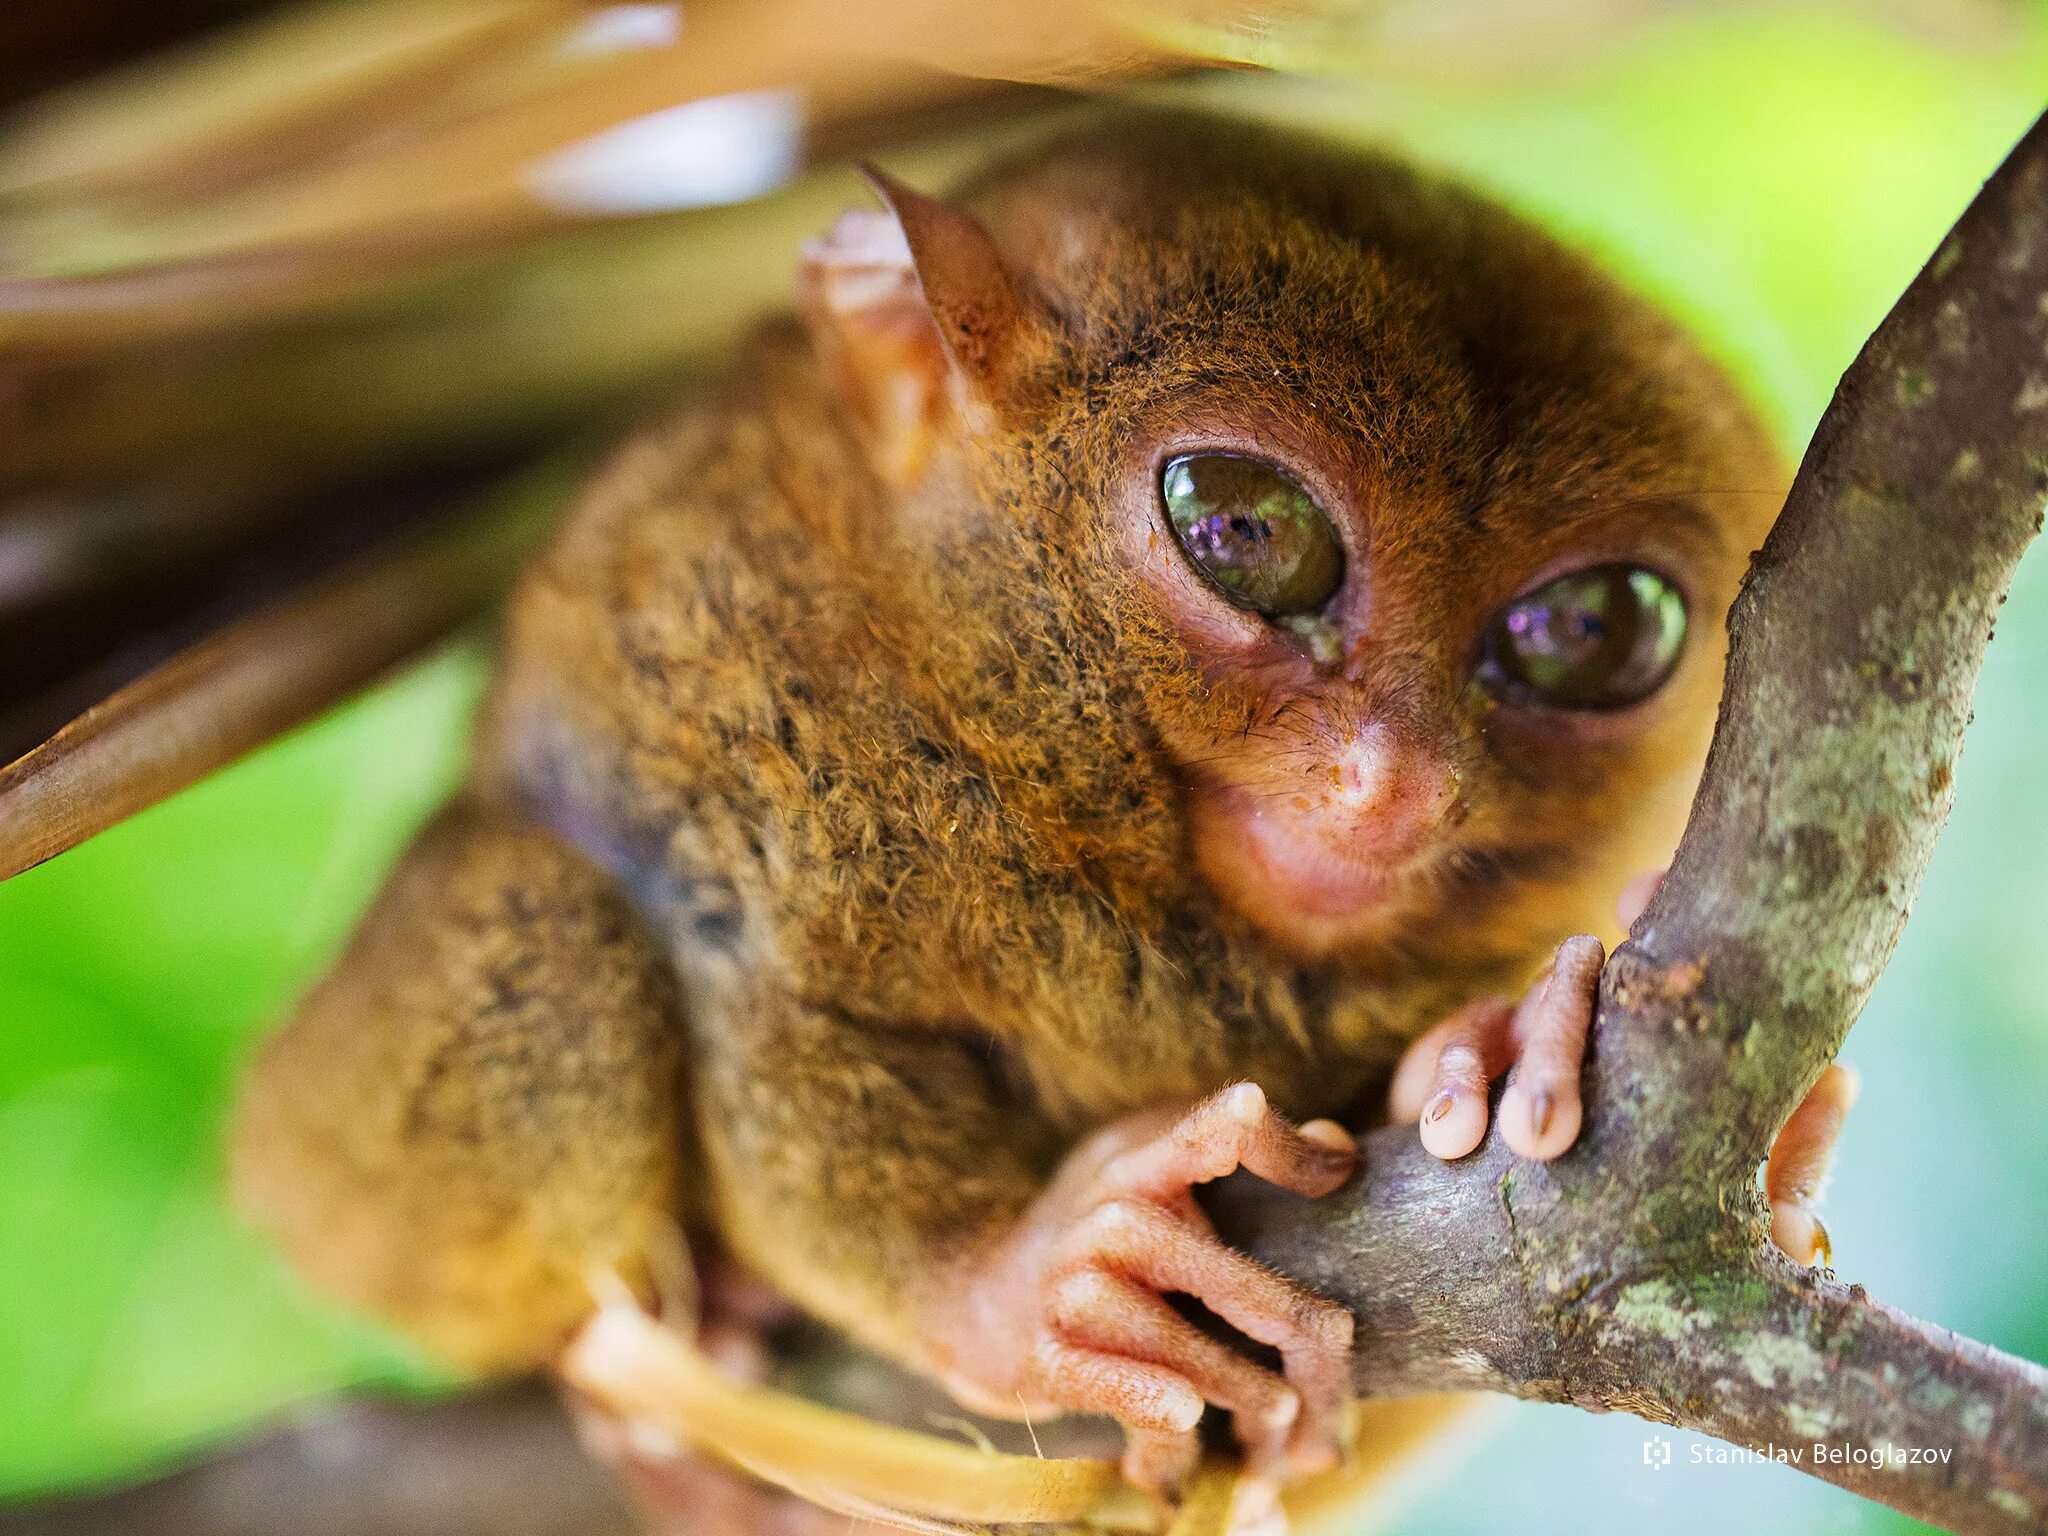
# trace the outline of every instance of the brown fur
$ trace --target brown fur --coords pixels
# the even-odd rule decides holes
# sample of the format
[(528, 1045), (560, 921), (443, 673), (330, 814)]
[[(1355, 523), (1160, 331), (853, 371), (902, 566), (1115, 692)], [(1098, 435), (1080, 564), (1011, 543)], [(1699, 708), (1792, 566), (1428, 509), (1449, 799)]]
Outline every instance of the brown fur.
[[(1382, 159), (1202, 119), (1121, 116), (990, 173), (968, 195), (1007, 271), (1003, 336), (973, 335), (975, 378), (901, 483), (878, 466), (811, 341), (791, 322), (770, 324), (719, 388), (642, 433), (589, 489), (518, 591), (479, 753), (476, 795), (573, 843), (617, 879), (679, 985), (701, 1162), (681, 1174), (736, 1253), (808, 1309), (917, 1364), (912, 1298), (937, 1261), (1005, 1227), (1085, 1128), (1250, 1077), (1290, 1114), (1361, 1113), (1406, 1041), (1477, 991), (1513, 985), (1565, 933), (1602, 925), (1616, 890), (1669, 846), (1719, 689), (1719, 621), (1782, 473), (1732, 388), (1669, 324), (1548, 240), (1490, 205)], [(470, 877), (448, 827), (399, 876), (349, 958), (267, 1056), (242, 1127), (242, 1163), (265, 1211), (326, 1283), (394, 1313), (435, 1348), (491, 1364), (543, 1357), (583, 1300), (570, 1278), (671, 1195), (643, 1093), (556, 1099), (543, 1060), (598, 1031), (655, 1042), (655, 981), (560, 914), (599, 902), (585, 880), (503, 866), (529, 905), (506, 934), (484, 934), (477, 902), (433, 893)], [(1375, 636), (1358, 697), (1441, 733), (1454, 749), (1465, 806), (1428, 875), (1405, 890), (1379, 939), (1318, 961), (1276, 944), (1211, 892), (1189, 859), (1186, 794), (1204, 742), (1269, 741), (1276, 761), (1315, 759), (1258, 677), (1206, 673), (1128, 566), (1111, 512), (1142, 441), (1222, 416), (1264, 424), (1358, 488), (1369, 513)], [(1484, 620), (1558, 554), (1610, 550), (1657, 557), (1689, 590), (1694, 635), (1678, 677), (1624, 730), (1575, 734), (1505, 718), (1467, 679)], [(442, 1146), (417, 1107), (459, 1086), (408, 1066), (435, 1039), (504, 1028), (452, 924), (524, 958), (522, 1073), (479, 1073)], [(439, 1288), (443, 1310), (420, 1306), (384, 1260), (401, 1243)], [(667, 1058), (614, 1062), (623, 1083), (661, 1079)], [(495, 1061), (474, 1042), (442, 1052), (445, 1072)], [(622, 994), (639, 988), (649, 1014), (629, 1029)]]
[(289, 1031), (268, 1043), (247, 1086), (239, 1132), (236, 1191), (244, 1207), (279, 1234), (315, 1281), (367, 1303), (444, 1355), (485, 1368), (524, 1365), (581, 1321), (590, 1270), (614, 1267), (639, 1281), (650, 1247), (672, 1226), (679, 1203), (681, 1044), (672, 978), (610, 881), (553, 835), (463, 802), (444, 811), (407, 854), (339, 966), (303, 1002)]

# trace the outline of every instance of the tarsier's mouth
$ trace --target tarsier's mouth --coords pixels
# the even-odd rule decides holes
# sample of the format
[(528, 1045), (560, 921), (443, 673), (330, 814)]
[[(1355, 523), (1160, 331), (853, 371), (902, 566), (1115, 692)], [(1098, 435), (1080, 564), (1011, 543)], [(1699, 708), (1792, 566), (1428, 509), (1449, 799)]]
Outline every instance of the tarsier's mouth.
[(1372, 926), (1392, 916), (1441, 863), (1445, 850), (1440, 838), (1362, 837), (1341, 821), (1307, 812), (1284, 796), (1266, 797), (1226, 787), (1197, 791), (1197, 817), (1203, 867), (1224, 895), (1262, 927), (1283, 932), (1294, 926)]
[(1260, 871), (1275, 896), (1306, 916), (1330, 918), (1365, 915), (1389, 907), (1430, 859), (1424, 851), (1393, 855), (1351, 847), (1303, 824), (1254, 817), (1246, 824), (1247, 862)]

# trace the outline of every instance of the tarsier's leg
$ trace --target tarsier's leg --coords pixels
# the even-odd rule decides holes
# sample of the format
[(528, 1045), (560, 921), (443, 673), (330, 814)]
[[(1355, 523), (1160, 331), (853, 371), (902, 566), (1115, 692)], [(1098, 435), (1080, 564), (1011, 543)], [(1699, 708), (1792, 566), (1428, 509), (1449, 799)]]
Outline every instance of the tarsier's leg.
[[(1140, 1115), (1103, 1131), (1061, 1160), (1058, 1136), (1004, 1086), (985, 1045), (790, 1009), (771, 1027), (768, 1008), (752, 1006), (728, 1030), (710, 1029), (713, 1062), (699, 1081), (723, 1229), (741, 1257), (826, 1319), (942, 1380), (968, 1408), (1012, 1419), (1073, 1411), (1113, 1415), (1127, 1428), (1127, 1470), (1149, 1488), (1169, 1490), (1194, 1462), (1196, 1424), (1206, 1403), (1231, 1411), (1253, 1461), (1265, 1472), (1334, 1456), (1350, 1335), (1349, 1315), (1222, 1244), (1194, 1204), (1190, 1186), (1241, 1167), (1307, 1195), (1329, 1193), (1355, 1163), (1350, 1137), (1330, 1123), (1297, 1130), (1272, 1111), (1257, 1088), (1243, 1084), (1190, 1109)], [(1280, 1350), (1284, 1370), (1274, 1373), (1197, 1329), (1162, 1299), (1167, 1292), (1190, 1296), (1250, 1337)]]
[[(1507, 1075), (1499, 1110), (1502, 1138), (1520, 1156), (1546, 1160), (1562, 1154), (1576, 1138), (1583, 1118), (1579, 1084), (1604, 954), (1598, 939), (1583, 934), (1566, 940), (1519, 1005), (1500, 998), (1480, 998), (1417, 1039), (1406, 1052), (1389, 1089), (1390, 1119), (1419, 1123), (1421, 1139), (1429, 1151), (1449, 1160), (1477, 1148), (1487, 1129), (1490, 1084)], [(1828, 1256), (1828, 1236), (1812, 1211), (1857, 1085), (1848, 1069), (1832, 1064), (1781, 1130), (1764, 1176), (1775, 1242), (1790, 1256), (1806, 1265)], [(1660, 874), (1632, 880), (1618, 905), (1623, 926), (1632, 925), (1654, 893)]]
[(233, 1152), (237, 1195), (317, 1283), (384, 1317), (440, 1356), (477, 1370), (516, 1369), (541, 1364), (593, 1308), (587, 1279), (596, 1267), (643, 1278), (657, 1247), (672, 1242), (677, 1221), (681, 1042), (667, 968), (605, 876), (553, 835), (464, 803), (444, 812), (405, 856), (341, 960), (261, 1053), (245, 1089)]

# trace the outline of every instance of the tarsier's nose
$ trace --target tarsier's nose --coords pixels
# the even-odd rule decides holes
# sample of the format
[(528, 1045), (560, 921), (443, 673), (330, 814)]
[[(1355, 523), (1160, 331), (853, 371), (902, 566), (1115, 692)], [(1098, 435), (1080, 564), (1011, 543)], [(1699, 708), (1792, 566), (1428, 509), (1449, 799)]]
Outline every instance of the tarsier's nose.
[(1451, 819), (1459, 803), (1460, 788), (1455, 766), (1439, 745), (1385, 722), (1373, 721), (1363, 725), (1339, 747), (1328, 767), (1327, 810), (1347, 824), (1346, 833), (1355, 850), (1394, 859), (1417, 854)]

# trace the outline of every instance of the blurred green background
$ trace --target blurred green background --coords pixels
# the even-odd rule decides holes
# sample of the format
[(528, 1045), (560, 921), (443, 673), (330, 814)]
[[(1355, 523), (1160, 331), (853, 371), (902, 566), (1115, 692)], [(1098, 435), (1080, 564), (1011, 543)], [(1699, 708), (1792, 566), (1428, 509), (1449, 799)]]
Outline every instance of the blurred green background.
[[(305, 1300), (222, 1207), (218, 1133), (248, 1046), (336, 948), (390, 860), (456, 775), (486, 656), (474, 645), (452, 649), (348, 709), (85, 847), (0, 888), (0, 1498), (140, 1472), (311, 1394), (353, 1385), (418, 1386), (430, 1379), (398, 1344)], [(1992, 7), (1956, 22), (1939, 7), (1687, 7), (1554, 38), (1565, 57), (1533, 66), (1390, 72), (1331, 32), (1299, 47), (1286, 77), (1233, 77), (1213, 89), (1271, 114), (1395, 140), (1490, 187), (1611, 263), (1695, 324), (1756, 392), (1792, 450), (1804, 441), (1843, 367), (1982, 178), (2048, 99), (2048, 10)], [(1847, 1050), (1866, 1078), (1827, 1209), (1842, 1272), (1891, 1302), (2033, 1359), (2048, 1359), (2048, 1123), (2038, 1108), (2048, 1077), (2048, 813), (2038, 764), (2048, 745), (2048, 559), (2027, 564), (1992, 649), (1958, 783), (1958, 807), (1907, 938)], [(1917, 1527), (1790, 1471), (1689, 1466), (1686, 1436), (1665, 1470), (1643, 1464), (1644, 1424), (1561, 1409), (1509, 1408), (1480, 1475), (1456, 1475), (1425, 1490), (1399, 1527), (1413, 1532), (1711, 1530), (1881, 1531)]]

